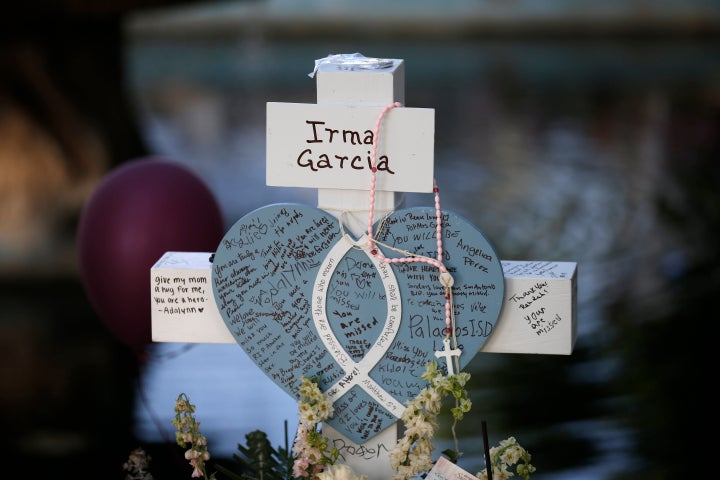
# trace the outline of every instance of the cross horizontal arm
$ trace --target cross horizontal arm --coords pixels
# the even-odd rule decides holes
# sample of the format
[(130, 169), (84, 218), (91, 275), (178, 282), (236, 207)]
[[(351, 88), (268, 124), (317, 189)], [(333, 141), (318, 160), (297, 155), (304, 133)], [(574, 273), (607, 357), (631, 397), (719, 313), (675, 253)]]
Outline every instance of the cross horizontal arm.
[[(481, 351), (492, 353), (512, 353), (568, 355), (572, 353), (577, 335), (576, 301), (577, 263), (571, 262), (518, 261), (502, 261), (505, 283), (505, 297), (500, 317), (492, 330), (483, 333), (489, 336)], [(216, 305), (212, 290), (210, 252), (166, 252), (151, 269), (152, 341), (158, 342), (203, 343), (237, 343), (225, 324)]]

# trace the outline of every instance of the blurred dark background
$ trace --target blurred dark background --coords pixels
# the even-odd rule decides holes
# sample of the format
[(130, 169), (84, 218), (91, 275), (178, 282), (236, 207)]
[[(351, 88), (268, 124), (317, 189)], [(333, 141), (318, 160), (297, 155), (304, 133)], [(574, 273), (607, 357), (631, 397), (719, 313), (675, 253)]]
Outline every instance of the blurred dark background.
[[(720, 280), (718, 251), (720, 224), (720, 3), (709, 1), (560, 1), (338, 2), (242, 1), (238, 2), (92, 1), (16, 2), (0, 9), (0, 370), (3, 449), (11, 467), (33, 478), (64, 474), (71, 478), (123, 478), (122, 464), (132, 449), (142, 445), (154, 456), (155, 479), (189, 477), (190, 472), (167, 435), (174, 399), (181, 390), (227, 400), (212, 407), (196, 402), (222, 421), (208, 421), (206, 434), (221, 458), (230, 454), (258, 419), (237, 403), (247, 392), (234, 372), (252, 368), (236, 346), (150, 345), (139, 354), (110, 335), (87, 300), (80, 278), (74, 238), (81, 209), (102, 176), (126, 161), (148, 155), (164, 155), (193, 169), (215, 191), (229, 225), (249, 210), (274, 201), (315, 202), (315, 193), (264, 187), (264, 110), (266, 101), (315, 102), (315, 81), (307, 77), (315, 59), (334, 53), (357, 53), (406, 61), (406, 104), (436, 110), (436, 173), (443, 192), (443, 207), (466, 216), (490, 238), (503, 259), (578, 261), (578, 340), (572, 356), (480, 354), (471, 364), (473, 412), (461, 428), (468, 471), (480, 470), (479, 420), (487, 420), (493, 442), (514, 434), (532, 453), (538, 479), (667, 479), (685, 476), (696, 466), (698, 435), (709, 433), (716, 411), (709, 400), (714, 368), (710, 357)], [(409, 194), (406, 203), (428, 205), (431, 199)], [(278, 427), (287, 416), (278, 411)]]

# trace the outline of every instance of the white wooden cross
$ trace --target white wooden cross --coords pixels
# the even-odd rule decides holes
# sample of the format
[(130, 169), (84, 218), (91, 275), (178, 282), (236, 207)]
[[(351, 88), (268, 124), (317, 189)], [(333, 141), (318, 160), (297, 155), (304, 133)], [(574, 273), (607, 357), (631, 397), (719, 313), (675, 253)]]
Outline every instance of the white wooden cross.
[[(356, 66), (329, 62), (316, 64), (317, 105), (268, 103), (267, 148), (267, 185), (318, 187), (318, 206), (336, 216), (347, 230), (358, 236), (367, 229), (368, 191), (368, 161), (365, 155), (344, 157), (340, 130), (334, 123), (357, 126), (354, 130), (365, 131), (368, 125), (374, 125), (380, 109), (394, 102), (404, 103), (404, 61), (397, 59), (360, 59)], [(489, 337), (480, 352), (568, 355), (572, 353), (577, 333), (576, 302), (577, 263), (571, 262), (522, 261), (502, 260), (505, 279), (505, 296), (500, 318), (486, 333)], [(219, 313), (212, 292), (210, 252), (166, 252), (151, 269), (152, 341), (158, 342), (207, 343), (237, 343)], [(379, 175), (375, 207), (378, 214), (394, 210), (402, 205), (405, 191), (432, 192), (432, 158), (434, 131), (434, 113), (431, 109), (397, 108), (384, 126), (384, 149), (391, 162), (395, 162), (394, 152), (412, 152), (413, 164), (390, 163), (386, 168), (407, 169), (400, 175)], [(372, 439), (372, 444), (356, 445), (328, 426), (323, 433), (349, 447), (341, 451), (347, 463), (371, 480), (390, 479), (389, 452), (398, 437), (395, 424)], [(459, 354), (446, 342), (442, 351), (436, 352), (437, 358), (446, 358), (448, 373), (454, 373), (453, 360)], [(422, 143), (413, 134), (410, 141), (403, 135), (413, 129), (423, 129)], [(178, 298), (179, 291), (159, 287), (161, 285), (183, 284), (182, 295)], [(364, 458), (369, 451), (374, 452), (372, 466)]]

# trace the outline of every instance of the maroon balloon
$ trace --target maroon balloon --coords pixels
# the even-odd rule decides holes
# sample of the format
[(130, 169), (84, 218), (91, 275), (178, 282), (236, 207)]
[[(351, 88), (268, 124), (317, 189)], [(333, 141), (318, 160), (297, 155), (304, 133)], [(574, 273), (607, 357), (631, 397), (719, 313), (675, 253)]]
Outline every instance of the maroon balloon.
[(116, 338), (134, 349), (139, 350), (151, 342), (151, 267), (166, 251), (198, 251), (214, 252), (225, 232), (221, 211), (214, 196), (204, 182), (189, 169), (173, 161), (160, 158), (142, 158), (125, 163), (109, 172), (96, 187), (82, 211), (77, 234), (77, 243), (80, 271), (84, 287), (91, 303), (101, 319)]

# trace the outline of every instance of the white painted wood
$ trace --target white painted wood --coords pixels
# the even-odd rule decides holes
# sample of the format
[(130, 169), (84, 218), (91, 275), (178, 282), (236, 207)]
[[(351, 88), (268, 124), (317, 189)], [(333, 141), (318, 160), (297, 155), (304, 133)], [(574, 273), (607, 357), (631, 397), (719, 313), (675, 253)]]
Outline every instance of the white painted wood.
[(505, 280), (505, 297), (500, 317), (495, 325), (494, 330), (481, 351), (485, 352), (571, 355), (577, 336), (577, 319), (576, 315), (577, 295), (577, 264), (572, 262), (512, 261), (501, 261)]
[[(153, 342), (206, 343), (236, 343), (220, 314), (213, 295), (212, 286), (210, 252), (166, 252), (151, 269), (151, 316), (152, 328), (151, 337)], [(203, 287), (202, 292), (179, 292), (178, 285), (194, 285)], [(200, 301), (190, 303), (189, 296)]]
[(354, 70), (330, 62), (321, 64), (316, 72), (317, 104), (363, 105), (383, 107), (394, 102), (405, 103), (405, 65), (403, 59), (387, 59), (393, 64), (386, 68)]
[[(385, 107), (395, 102), (405, 105), (405, 64), (403, 59), (389, 59), (393, 64), (386, 68), (370, 69), (351, 71), (332, 63), (324, 63), (319, 66), (316, 73), (317, 105), (357, 105)], [(367, 230), (368, 185), (358, 185), (358, 190), (323, 188), (318, 190), (318, 205), (343, 222), (346, 230), (358, 238)], [(404, 191), (378, 190), (375, 197), (377, 218), (383, 214), (402, 207), (404, 203)]]
[[(342, 224), (347, 232), (351, 232), (356, 239), (361, 237), (363, 233), (367, 233), (368, 213), (367, 207), (359, 208), (359, 205), (367, 205), (369, 201), (369, 194), (367, 190), (319, 189), (318, 194), (318, 207), (326, 211), (337, 218)], [(386, 214), (401, 208), (404, 202), (405, 196), (396, 192), (382, 192), (376, 192), (374, 216), (376, 221)]]
[(369, 480), (389, 480), (396, 472), (390, 466), (390, 453), (398, 441), (397, 424), (385, 429), (366, 443), (359, 445), (350, 440), (342, 434), (328, 425), (323, 425), (323, 433), (329, 440), (329, 446), (337, 448), (340, 454), (339, 463), (347, 464), (354, 472), (366, 475)]
[[(278, 103), (268, 102), (267, 108), (266, 150), (267, 158), (266, 183), (270, 186), (367, 190), (370, 186), (374, 129), (383, 107), (350, 105), (314, 105), (295, 103)], [(377, 155), (377, 179), (376, 190), (406, 192), (433, 192), (434, 112), (433, 108), (394, 108), (385, 115), (380, 131)]]

